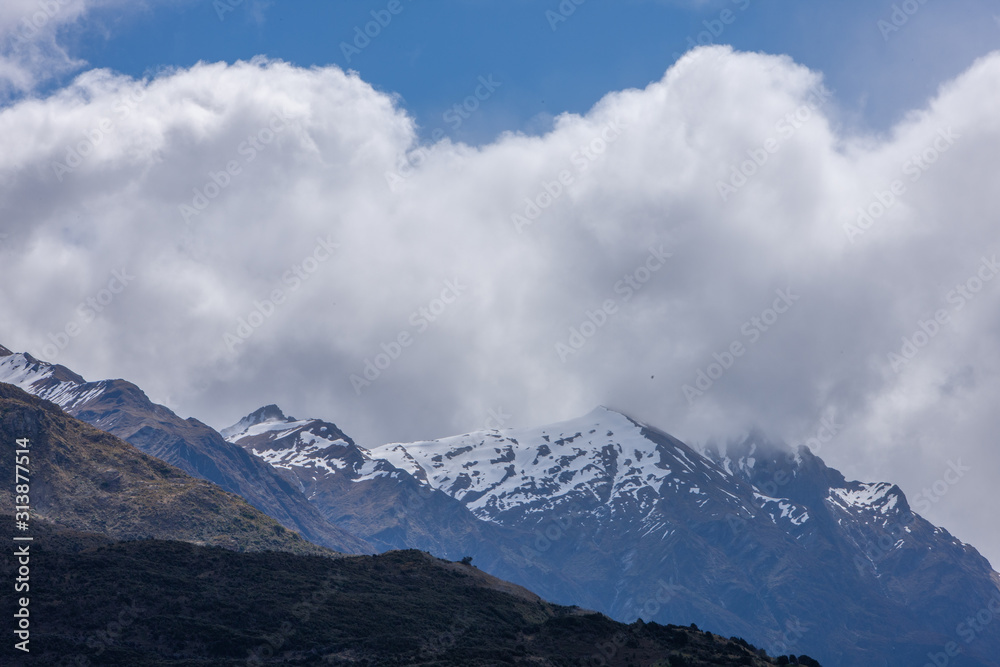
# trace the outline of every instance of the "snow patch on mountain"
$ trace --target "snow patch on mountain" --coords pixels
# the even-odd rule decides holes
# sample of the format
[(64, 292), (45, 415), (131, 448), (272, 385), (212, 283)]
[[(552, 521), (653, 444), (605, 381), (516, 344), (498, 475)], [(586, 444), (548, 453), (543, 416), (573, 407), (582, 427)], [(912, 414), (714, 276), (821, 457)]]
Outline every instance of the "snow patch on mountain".
[(899, 497), (897, 493), (891, 493), (894, 485), (888, 482), (866, 483), (856, 482), (847, 488), (831, 488), (829, 498), (834, 503), (848, 510), (873, 510), (883, 514), (887, 514), (896, 507)]
[(754, 492), (754, 496), (760, 507), (766, 511), (774, 523), (778, 524), (778, 519), (787, 519), (793, 526), (799, 526), (805, 523), (809, 518), (808, 508), (800, 506), (784, 498), (775, 498)]
[(346, 462), (339, 459), (333, 459), (332, 462), (316, 456), (318, 448), (312, 447), (291, 447), (287, 449), (279, 450), (264, 449), (266, 450), (251, 449), (252, 453), (260, 457), (274, 467), (289, 469), (293, 467), (304, 467), (309, 466), (322, 468), (330, 472), (346, 467)]
[(25, 385), (29, 386), (35, 382), (52, 376), (53, 371), (51, 366), (35, 360), (22, 353), (0, 357), (0, 381), (18, 386), (26, 390)]
[(25, 353), (12, 353), (0, 357), (0, 381), (17, 386), (27, 392), (54, 403), (67, 410), (83, 404), (101, 394), (107, 387), (108, 381), (90, 383), (63, 367), (40, 361)]
[(370, 449), (371, 456), (382, 459), (464, 502), (480, 518), (493, 521), (501, 513), (520, 508), (525, 513), (541, 502), (550, 507), (565, 497), (583, 498), (612, 506), (619, 501), (636, 503), (645, 515), (665, 493), (703, 495), (703, 487), (718, 484), (711, 477), (727, 475), (699, 454), (675, 441), (669, 444), (653, 442), (646, 434), (646, 427), (613, 410), (601, 406), (585, 416), (544, 427), (480, 431), (428, 441), (409, 443), (391, 443)]

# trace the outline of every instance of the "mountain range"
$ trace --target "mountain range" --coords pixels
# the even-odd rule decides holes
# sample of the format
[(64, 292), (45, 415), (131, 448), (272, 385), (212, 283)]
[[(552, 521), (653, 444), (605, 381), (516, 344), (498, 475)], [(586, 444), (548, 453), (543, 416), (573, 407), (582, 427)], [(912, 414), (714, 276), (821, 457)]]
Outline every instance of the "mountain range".
[[(883, 664), (905, 666), (919, 664), (955, 642), (963, 652), (949, 659), (952, 665), (996, 665), (1000, 650), (1000, 633), (975, 632), (966, 620), (989, 608), (1000, 590), (1000, 577), (976, 550), (912, 512), (901, 489), (892, 484), (848, 481), (804, 447), (794, 452), (755, 433), (722, 447), (698, 451), (659, 430), (603, 406), (580, 418), (539, 428), (482, 431), (437, 440), (360, 448), (329, 421), (292, 419), (268, 405), (223, 431), (228, 439), (284, 471), (331, 520), (362, 537), (395, 548), (405, 547), (407, 531), (380, 529), (353, 516), (362, 508), (390, 506), (386, 498), (403, 484), (444, 493), (461, 504), (482, 524), (508, 532), (489, 534), (505, 541), (479, 541), (464, 547), (487, 568), (554, 601), (579, 604), (624, 621), (694, 622), (722, 633), (743, 636), (775, 652), (803, 652), (832, 665)], [(422, 532), (443, 536), (468, 520), (453, 510), (443, 514), (394, 505), (394, 516), (424, 522)]]
[[(739, 638), (726, 639), (694, 628), (635, 623), (627, 626), (590, 611), (550, 604), (527, 590), (492, 577), (469, 564), (445, 561), (415, 550), (396, 551), (380, 556), (348, 556), (311, 544), (234, 495), (145, 454), (128, 443), (63, 413), (58, 406), (7, 384), (0, 384), (0, 437), (29, 453), (17, 458), (30, 487), (30, 516), (14, 520), (15, 496), (10, 488), (0, 489), (0, 531), (22, 538), (0, 558), (0, 575), (16, 583), (17, 596), (0, 596), (4, 616), (15, 619), (17, 640), (0, 645), (0, 665), (114, 665), (123, 667), (213, 665), (448, 665), (458, 667), (504, 664), (556, 666), (596, 660), (607, 665), (657, 664), (774, 666), (765, 653)], [(14, 456), (0, 458), (0, 473), (13, 480)]]
[[(1000, 632), (981, 620), (1000, 607), (1000, 577), (977, 551), (914, 513), (901, 490), (890, 482), (850, 482), (804, 447), (794, 451), (755, 432), (720, 447), (696, 449), (659, 430), (608, 408), (598, 408), (583, 417), (543, 427), (483, 431), (430, 441), (361, 447), (330, 421), (290, 418), (274, 405), (262, 407), (220, 433), (152, 404), (138, 388), (121, 380), (88, 383), (69, 370), (0, 348), (0, 379), (60, 404), (66, 411), (200, 477), (217, 476), (237, 493), (257, 477), (267, 480), (269, 495), (254, 494), (246, 500), (266, 513), (269, 506), (285, 513), (275, 519), (317, 543), (355, 553), (415, 548), (452, 561), (467, 556), (484, 571), (524, 587), (553, 602), (593, 609), (621, 622), (694, 623), (718, 633), (743, 637), (773, 653), (810, 654), (827, 666), (948, 664), (983, 667), (1000, 665)], [(326, 544), (295, 526), (306, 519), (313, 532), (328, 536)]]

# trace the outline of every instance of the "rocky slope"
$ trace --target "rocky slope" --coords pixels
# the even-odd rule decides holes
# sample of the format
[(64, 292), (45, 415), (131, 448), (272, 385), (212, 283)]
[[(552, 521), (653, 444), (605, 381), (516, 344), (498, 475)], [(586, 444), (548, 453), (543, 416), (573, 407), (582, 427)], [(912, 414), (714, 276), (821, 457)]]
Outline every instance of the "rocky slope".
[(36, 398), (11, 385), (0, 383), (0, 441), (11, 446), (0, 459), (0, 477), (11, 482), (0, 487), (0, 510), (6, 518), (15, 516), (15, 442), (28, 439), (26, 459), (19, 457), (27, 470), (28, 504), (31, 508), (27, 535), (38, 520), (59, 528), (98, 533), (117, 540), (160, 538), (215, 545), (241, 551), (277, 550), (316, 554), (331, 553), (308, 542), (246, 503), (243, 499), (143, 453), (130, 444), (66, 415), (55, 404)]
[(69, 414), (131, 443), (146, 453), (242, 497), (255, 507), (312, 542), (346, 553), (373, 553), (375, 548), (359, 538), (330, 524), (300, 492), (266, 463), (227, 442), (213, 429), (194, 419), (182, 419), (165, 407), (152, 403), (136, 385), (122, 380), (88, 382), (65, 367), (39, 361), (27, 354), (15, 354), (0, 345), (0, 381), (16, 385), (28, 392), (57, 404)]

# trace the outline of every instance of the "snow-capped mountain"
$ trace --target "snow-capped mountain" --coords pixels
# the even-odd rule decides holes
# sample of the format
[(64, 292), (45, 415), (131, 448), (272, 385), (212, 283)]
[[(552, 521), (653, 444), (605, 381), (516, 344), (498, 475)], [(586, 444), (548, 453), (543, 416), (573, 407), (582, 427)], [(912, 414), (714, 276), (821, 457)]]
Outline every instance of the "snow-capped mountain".
[(480, 520), (461, 502), (419, 480), (387, 460), (375, 457), (366, 449), (359, 446), (333, 423), (315, 419), (297, 419), (287, 416), (275, 405), (258, 409), (232, 426), (221, 430), (230, 442), (243, 448), (271, 464), (303, 493), (330, 522), (383, 550), (417, 548), (452, 561), (471, 556), (480, 568), (497, 576), (518, 582), (530, 588), (557, 581), (565, 600), (586, 599), (585, 590), (561, 574), (540, 571), (518, 551), (519, 546), (535, 539), (530, 533)]
[[(285, 416), (276, 405), (268, 405), (252, 413), (233, 426), (221, 430), (220, 434), (229, 441), (250, 451), (276, 468), (287, 471), (312, 470), (312, 477), (337, 472), (356, 482), (375, 477), (399, 475), (399, 471), (385, 461), (372, 459), (366, 450), (361, 449), (335, 425), (317, 420), (298, 420)], [(305, 489), (304, 481), (298, 480), (300, 488)]]
[[(231, 440), (296, 476), (323, 514), (375, 543), (396, 544), (419, 534), (440, 536), (424, 543), (445, 550), (454, 536), (437, 516), (459, 517), (477, 538), (462, 545), (471, 554), (489, 553), (483, 566), (555, 600), (596, 608), (617, 619), (691, 623), (758, 642), (774, 652), (810, 654), (831, 665), (914, 665), (960, 636), (961, 624), (1000, 595), (1000, 578), (976, 551), (912, 512), (901, 490), (890, 482), (850, 482), (803, 447), (793, 452), (754, 433), (718, 451), (699, 451), (661, 431), (602, 406), (579, 418), (543, 427), (482, 431), (428, 441), (360, 448), (332, 424), (318, 420), (293, 420), (269, 405), (227, 431)], [(1000, 655), (1000, 636), (982, 633), (949, 664), (996, 665), (993, 655)], [(391, 490), (406, 487), (422, 510), (406, 511)], [(379, 506), (381, 536), (363, 530), (373, 506)], [(408, 534), (394, 515), (405, 514), (422, 528)], [(433, 491), (439, 504), (429, 513), (418, 500)], [(386, 523), (384, 507), (393, 506), (393, 520)]]
[(554, 509), (568, 502), (592, 502), (613, 507), (626, 505), (647, 513), (661, 492), (696, 495), (703, 504), (711, 500), (700, 487), (712, 488), (710, 467), (683, 444), (675, 441), (662, 449), (641, 434), (640, 429), (625, 416), (601, 407), (582, 418), (534, 430), (485, 431), (424, 442), (385, 445), (371, 450), (374, 456), (386, 459), (465, 503), (480, 518), (501, 523), (517, 522), (516, 517)]
[(611, 516), (631, 520), (641, 518), (654, 530), (669, 530), (659, 518), (661, 501), (666, 497), (673, 506), (687, 506), (708, 512), (733, 512), (739, 515), (756, 513), (755, 505), (761, 505), (776, 523), (781, 521), (797, 527), (809, 519), (807, 510), (786, 499), (767, 497), (675, 438), (638, 423), (616, 411), (601, 406), (585, 416), (541, 428), (478, 432), (426, 442), (388, 444), (372, 449), (372, 456), (383, 458), (466, 504), (479, 518), (503, 524), (517, 524), (545, 512), (557, 511), (569, 504), (579, 507), (604, 508)]

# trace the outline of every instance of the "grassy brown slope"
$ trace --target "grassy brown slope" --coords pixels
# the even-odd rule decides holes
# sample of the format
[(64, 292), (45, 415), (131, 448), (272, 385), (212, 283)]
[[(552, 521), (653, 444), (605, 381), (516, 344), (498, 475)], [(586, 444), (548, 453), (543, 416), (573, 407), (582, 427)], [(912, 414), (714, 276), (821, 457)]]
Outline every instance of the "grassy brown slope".
[[(301, 553), (333, 553), (311, 544), (236, 496), (143, 453), (130, 444), (66, 415), (58, 406), (0, 382), (0, 442), (11, 451), (17, 438), (30, 438), (30, 498), (33, 515), (62, 527), (104, 534), (116, 540), (160, 538), (214, 545), (241, 551), (280, 550)], [(14, 488), (11, 483), (0, 486), (0, 510), (9, 517), (13, 514)], [(14, 481), (14, 452), (0, 457), (0, 477)]]

